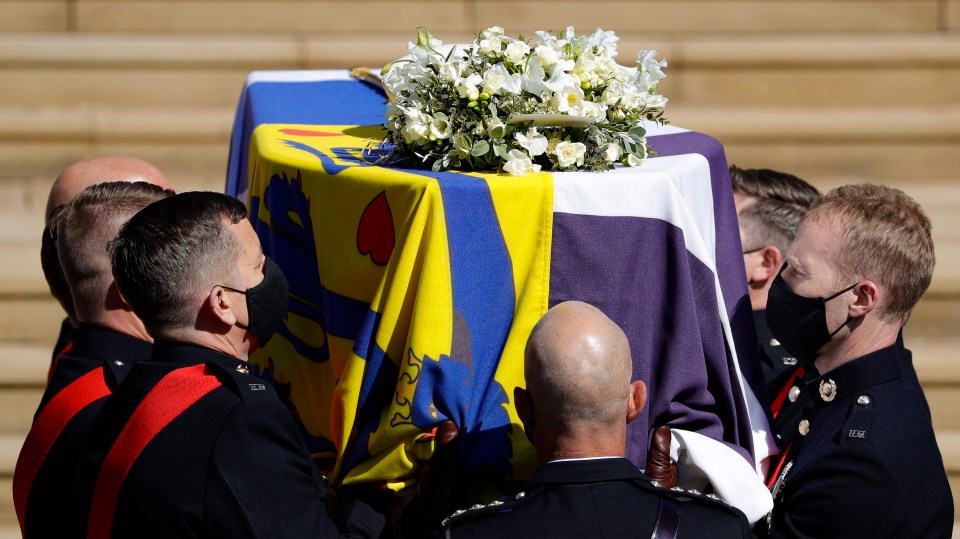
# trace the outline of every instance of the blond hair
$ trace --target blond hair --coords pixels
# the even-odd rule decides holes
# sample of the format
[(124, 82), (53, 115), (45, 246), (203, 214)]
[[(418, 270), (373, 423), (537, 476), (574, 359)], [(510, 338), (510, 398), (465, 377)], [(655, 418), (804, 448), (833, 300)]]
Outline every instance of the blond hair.
[(842, 229), (834, 265), (846, 282), (865, 278), (874, 281), (886, 292), (886, 299), (877, 307), (882, 320), (906, 322), (913, 308), (930, 284), (935, 263), (935, 256), (930, 221), (916, 201), (898, 189), (870, 184), (846, 185), (835, 189), (813, 204), (805, 220), (826, 220), (839, 224)]

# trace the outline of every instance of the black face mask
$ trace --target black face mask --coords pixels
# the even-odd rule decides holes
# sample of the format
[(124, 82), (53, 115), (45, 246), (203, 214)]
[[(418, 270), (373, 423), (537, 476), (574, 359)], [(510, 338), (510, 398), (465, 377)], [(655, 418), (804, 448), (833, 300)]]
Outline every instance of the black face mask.
[(831, 333), (828, 329), (826, 319), (826, 302), (831, 300), (854, 288), (859, 282), (827, 297), (808, 298), (797, 294), (791, 290), (782, 278), (782, 273), (786, 266), (785, 264), (772, 283), (768, 296), (766, 314), (767, 323), (774, 337), (779, 340), (783, 347), (807, 367), (813, 364), (817, 352), (853, 318), (849, 318)]
[(245, 291), (222, 285), (220, 285), (224, 288), (245, 294), (247, 302), (248, 324), (244, 325), (238, 322), (237, 326), (250, 331), (257, 339), (262, 347), (276, 332), (285, 319), (288, 305), (288, 283), (282, 271), (270, 258), (266, 257), (264, 265), (264, 278), (259, 284)]

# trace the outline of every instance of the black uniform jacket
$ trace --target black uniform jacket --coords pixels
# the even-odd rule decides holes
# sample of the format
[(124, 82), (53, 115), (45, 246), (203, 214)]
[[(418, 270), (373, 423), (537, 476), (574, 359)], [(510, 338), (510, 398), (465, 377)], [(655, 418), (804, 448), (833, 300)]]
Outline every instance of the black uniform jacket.
[(447, 538), (490, 538), (499, 539), (536, 537), (553, 538), (605, 538), (650, 537), (660, 521), (662, 537), (674, 537), (665, 531), (676, 529), (678, 538), (696, 537), (741, 538), (750, 536), (748, 523), (741, 512), (717, 500), (695, 493), (668, 490), (654, 486), (629, 460), (621, 458), (605, 458), (551, 462), (540, 467), (521, 493), (505, 501), (456, 513), (446, 521), (443, 532)]
[(787, 384), (793, 374), (800, 366), (798, 360), (779, 343), (770, 330), (766, 321), (766, 310), (753, 311), (755, 326), (760, 347), (760, 359), (764, 380), (771, 402), (775, 400), (783, 387)]
[[(62, 537), (67, 520), (63, 516), (70, 499), (77, 452), (86, 438), (95, 418), (108, 398), (103, 396), (80, 409), (65, 426), (48, 452), (29, 487), (25, 516), (25, 534), (26, 538), (41, 537)], [(107, 390), (113, 392), (134, 363), (149, 358), (152, 347), (150, 343), (109, 329), (82, 324), (75, 333), (72, 347), (69, 352), (58, 359), (36, 414), (28, 441), (40, 430), (50, 428), (50, 424), (40, 424), (37, 419), (54, 396), (86, 374), (102, 367)], [(26, 477), (16, 477), (15, 482), (26, 481)], [(24, 463), (18, 463), (18, 470), (24, 471)], [(23, 451), (34, 450), (25, 444)], [(21, 460), (27, 456), (21, 453)]]
[(85, 531), (101, 462), (137, 407), (164, 376), (179, 368), (203, 365), (221, 384), (181, 412), (146, 444), (121, 484), (112, 523), (112, 538), (184, 538), (188, 537), (257, 538), (296, 538), (339, 537), (339, 533), (330, 519), (325, 497), (327, 489), (312, 463), (291, 417), (270, 386), (250, 374), (245, 361), (208, 349), (186, 345), (157, 342), (152, 360), (137, 364), (102, 411), (80, 458), (74, 508), (79, 508), (78, 528)]
[(772, 537), (795, 537), (946, 538), (951, 536), (953, 524), (953, 502), (942, 459), (934, 435), (928, 406), (915, 373), (910, 351), (897, 344), (856, 359), (806, 383), (803, 413), (777, 482), (773, 487), (775, 504), (772, 516)]

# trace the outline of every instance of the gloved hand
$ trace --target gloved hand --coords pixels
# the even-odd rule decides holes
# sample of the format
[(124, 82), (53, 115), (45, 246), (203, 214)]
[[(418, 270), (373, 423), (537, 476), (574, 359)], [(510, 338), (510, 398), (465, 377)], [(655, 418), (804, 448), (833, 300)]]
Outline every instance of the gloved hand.
[(403, 537), (429, 537), (440, 529), (442, 520), (460, 506), (458, 496), (461, 489), (460, 454), (460, 443), (459, 430), (452, 420), (444, 420), (436, 425), (434, 433), (435, 449), (429, 461), (420, 465), (417, 471), (418, 493), (405, 508), (394, 529), (395, 536)]
[(677, 486), (677, 465), (670, 460), (671, 433), (669, 425), (656, 428), (653, 434), (644, 472), (646, 476), (660, 484), (664, 488), (671, 488)]

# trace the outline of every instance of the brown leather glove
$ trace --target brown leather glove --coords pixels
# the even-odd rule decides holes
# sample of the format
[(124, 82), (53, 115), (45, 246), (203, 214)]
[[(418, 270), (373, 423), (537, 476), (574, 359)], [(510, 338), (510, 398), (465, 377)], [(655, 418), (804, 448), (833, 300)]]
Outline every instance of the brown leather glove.
[(644, 472), (650, 479), (658, 482), (662, 488), (671, 488), (677, 486), (677, 465), (671, 462), (670, 457), (671, 433), (669, 425), (656, 428), (653, 434)]

